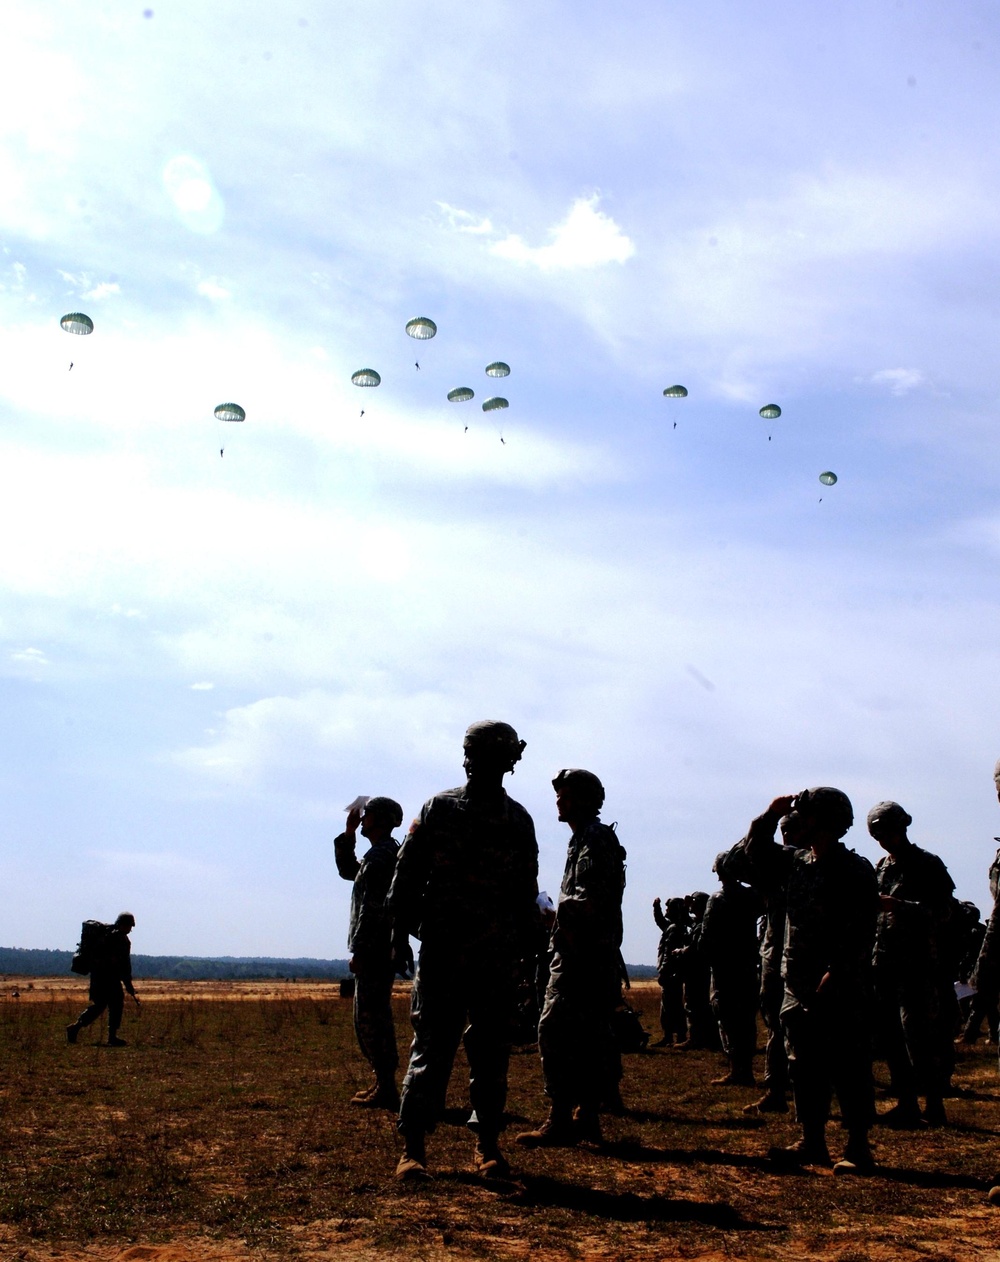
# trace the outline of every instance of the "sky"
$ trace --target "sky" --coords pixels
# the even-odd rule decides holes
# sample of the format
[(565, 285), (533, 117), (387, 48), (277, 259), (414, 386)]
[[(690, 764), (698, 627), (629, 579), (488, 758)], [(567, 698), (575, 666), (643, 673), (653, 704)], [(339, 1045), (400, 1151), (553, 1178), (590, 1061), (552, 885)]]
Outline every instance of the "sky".
[[(82, 919), (134, 912), (136, 952), (343, 957), (350, 890), (336, 875), (332, 843), (356, 794), (389, 794), (411, 819), (431, 793), (461, 783), (462, 733), (473, 720), (509, 721), (528, 745), (508, 788), (536, 820), (542, 889), (557, 891), (569, 833), (556, 819), (550, 779), (567, 765), (596, 771), (628, 856), (624, 956), (636, 964), (656, 959), (651, 899), (715, 887), (710, 865), (775, 795), (825, 783), (847, 791), (858, 819), (846, 842), (877, 860), (863, 817), (874, 802), (894, 798), (912, 814), (911, 839), (943, 856), (963, 897), (988, 910), (987, 872), (1000, 822), (991, 770), (1000, 751), (1000, 375), (1000, 152), (992, 142), (1000, 101), (1000, 11), (994, 3), (639, 3), (318, 3), (8, 0), (0, 62), (0, 724), (5, 890), (0, 945), (72, 948)], [(93, 318), (93, 336), (72, 337), (58, 323), (71, 310)], [(434, 340), (414, 342), (403, 326), (418, 314), (438, 323)], [(243, 425), (214, 419), (226, 400), (246, 409)], [(377, 390), (350, 384), (363, 366), (382, 374)], [(510, 408), (484, 414), (480, 402), (501, 390)], [(502, 382), (483, 374), (499, 358), (513, 370)], [(445, 400), (456, 385), (476, 390), (472, 403)]]

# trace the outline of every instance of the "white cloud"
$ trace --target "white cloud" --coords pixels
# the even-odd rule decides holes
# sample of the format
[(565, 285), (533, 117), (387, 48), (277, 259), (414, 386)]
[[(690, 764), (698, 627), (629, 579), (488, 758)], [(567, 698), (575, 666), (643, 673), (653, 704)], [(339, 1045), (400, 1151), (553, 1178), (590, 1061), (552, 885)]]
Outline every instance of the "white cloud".
[(495, 255), (519, 263), (530, 263), (543, 270), (588, 268), (612, 262), (623, 263), (635, 254), (635, 246), (611, 217), (598, 209), (599, 195), (575, 200), (566, 218), (551, 230), (551, 244), (535, 247), (527, 245), (521, 236), (514, 233), (489, 247)]
[(925, 375), (920, 370), (903, 368), (895, 368), (882, 370), (873, 374), (870, 380), (872, 384), (888, 387), (893, 395), (902, 396), (924, 383)]
[(201, 691), (208, 691), (213, 690), (215, 686), (214, 683), (207, 681), (200, 681), (190, 685), (190, 690)]
[(444, 202), (438, 201), (437, 204), (444, 214), (453, 228), (461, 232), (474, 235), (490, 235), (493, 231), (493, 226), (491, 220), (485, 217), (480, 218), (467, 211), (451, 206)]
[(121, 291), (118, 283), (112, 282), (103, 282), (98, 284), (90, 290), (82, 295), (84, 298), (99, 301), (110, 296), (119, 295)]
[(213, 301), (221, 301), (231, 297), (231, 292), (216, 281), (212, 279), (206, 279), (197, 284), (196, 289), (199, 294)]
[(43, 651), (32, 647), (10, 653), (10, 661), (35, 667), (48, 665), (48, 659)]

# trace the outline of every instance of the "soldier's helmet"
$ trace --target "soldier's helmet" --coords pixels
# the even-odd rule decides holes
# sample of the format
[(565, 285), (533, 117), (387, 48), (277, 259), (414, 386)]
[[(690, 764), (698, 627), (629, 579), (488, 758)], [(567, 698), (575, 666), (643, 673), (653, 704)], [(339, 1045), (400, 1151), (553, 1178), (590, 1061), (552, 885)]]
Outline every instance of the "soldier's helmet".
[(365, 815), (370, 815), (392, 829), (397, 827), (403, 822), (403, 810), (399, 803), (392, 799), (385, 796), (376, 796), (369, 799), (365, 806)]
[(808, 821), (834, 831), (838, 837), (843, 836), (852, 825), (854, 820), (852, 804), (846, 794), (836, 788), (828, 787), (817, 787), (803, 791), (794, 798), (792, 805), (793, 812), (803, 817)]
[(595, 774), (583, 769), (570, 768), (561, 770), (552, 781), (553, 789), (569, 788), (586, 804), (599, 811), (605, 800), (605, 792), (603, 784)]
[(667, 918), (673, 920), (679, 920), (686, 917), (687, 913), (687, 899), (679, 897), (675, 897), (667, 900), (666, 907)]
[(503, 760), (509, 757), (511, 769), (520, 758), (527, 743), (519, 739), (513, 726), (500, 721), (488, 720), (474, 723), (467, 729), (463, 743), (465, 753), (492, 754)]
[(912, 818), (899, 803), (889, 800), (878, 803), (869, 810), (867, 817), (867, 824), (870, 831), (873, 827), (877, 828), (881, 825), (885, 825), (893, 829), (898, 828), (906, 829), (912, 822)]

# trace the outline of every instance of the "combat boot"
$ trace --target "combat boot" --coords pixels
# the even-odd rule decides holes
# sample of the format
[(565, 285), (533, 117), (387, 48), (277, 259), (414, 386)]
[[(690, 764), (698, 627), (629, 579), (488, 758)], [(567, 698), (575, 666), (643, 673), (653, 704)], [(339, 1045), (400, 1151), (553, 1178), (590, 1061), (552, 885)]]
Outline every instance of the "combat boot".
[(829, 1167), (833, 1163), (824, 1136), (804, 1136), (804, 1137), (788, 1147), (772, 1147), (769, 1151), (769, 1157), (776, 1165), (788, 1168), (796, 1168), (808, 1165), (815, 1165)]
[(843, 1158), (834, 1165), (834, 1175), (851, 1175), (868, 1176), (876, 1172), (876, 1164), (871, 1151), (866, 1132), (849, 1136)]
[(576, 1142), (599, 1147), (603, 1145), (603, 1136), (601, 1130), (599, 1113), (597, 1108), (591, 1105), (585, 1105), (578, 1108), (574, 1119), (575, 1127)]
[(515, 1142), (527, 1147), (573, 1147), (577, 1141), (577, 1130), (572, 1115), (572, 1110), (564, 1105), (553, 1105), (545, 1121), (537, 1129), (519, 1134), (515, 1137)]
[(430, 1178), (427, 1168), (425, 1144), (425, 1136), (423, 1131), (409, 1131), (404, 1134), (405, 1144), (404, 1153), (399, 1159), (395, 1172), (395, 1178), (405, 1181), (423, 1181)]
[(66, 1036), (68, 1044), (75, 1044), (77, 1041), (77, 1037), (81, 1027), (80, 1026), (79, 1022), (74, 1022), (66, 1027)]
[(947, 1118), (942, 1098), (938, 1096), (927, 1096), (926, 1105), (922, 1115), (927, 1126), (936, 1127), (947, 1125)]
[(507, 1160), (500, 1150), (496, 1137), (485, 1137), (481, 1135), (477, 1137), (474, 1153), (474, 1162), (477, 1173), (483, 1178), (498, 1180), (509, 1179), (511, 1175), (511, 1169)]
[(768, 1090), (760, 1099), (743, 1107), (743, 1112), (749, 1115), (765, 1113), (788, 1113), (788, 1105), (783, 1093)]
[(107, 1042), (107, 1046), (112, 1047), (123, 1047), (128, 1046), (127, 1041), (119, 1037), (116, 1035), (110, 1035)]

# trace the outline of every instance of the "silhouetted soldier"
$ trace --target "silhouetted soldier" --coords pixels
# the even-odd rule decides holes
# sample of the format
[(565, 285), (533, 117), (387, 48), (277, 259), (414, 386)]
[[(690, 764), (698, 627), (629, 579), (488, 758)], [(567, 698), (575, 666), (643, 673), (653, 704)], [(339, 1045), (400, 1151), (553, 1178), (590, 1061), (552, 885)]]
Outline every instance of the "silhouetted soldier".
[(711, 1004), (711, 970), (703, 948), (704, 915), (709, 899), (707, 892), (696, 891), (686, 896), (685, 900), (691, 919), (687, 942), (680, 950), (679, 961), (684, 990), (684, 1004), (688, 1035), (684, 1041), (675, 1045), (676, 1050), (719, 1050), (721, 1046), (719, 1030)]
[[(995, 1008), (1000, 994), (1000, 848), (989, 870), (990, 887), (994, 902), (976, 969), (974, 984), (985, 1009)], [(988, 1198), (992, 1204), (1000, 1205), (1000, 1170), (993, 1178)], [(994, 785), (1000, 802), (1000, 759), (994, 767)]]
[[(797, 1115), (803, 1138), (789, 1149), (771, 1149), (773, 1160), (797, 1164), (831, 1164), (825, 1136), (832, 1095), (836, 1091), (848, 1138), (844, 1157), (835, 1167), (840, 1173), (870, 1173), (875, 1167), (867, 1137), (875, 1116), (870, 1026), (872, 955), (879, 904), (875, 873), (868, 860), (847, 849), (840, 840), (854, 821), (848, 796), (836, 789), (824, 787), (778, 798), (751, 824), (748, 834), (729, 855), (745, 859), (749, 879), (766, 894), (785, 887), (787, 922), (782, 968), (785, 989), (781, 1013)], [(782, 816), (797, 815), (808, 850), (776, 845), (774, 835)]]
[(625, 853), (613, 828), (600, 822), (599, 815), (605, 796), (603, 785), (593, 772), (566, 768), (553, 781), (559, 819), (572, 829), (553, 929), (550, 975), (539, 1027), (539, 1044), (545, 1088), (552, 1104), (546, 1121), (536, 1130), (519, 1134), (517, 1141), (528, 1146), (572, 1145), (579, 1141), (601, 1142), (599, 1108), (602, 1100), (616, 1096), (621, 1069), (612, 1031), (612, 1016), (621, 994), (622, 897), (625, 884)]
[(118, 1033), (123, 1015), (125, 990), (139, 1006), (139, 1000), (133, 987), (130, 953), (131, 947), (129, 935), (135, 924), (135, 917), (130, 913), (122, 911), (96, 948), (91, 962), (89, 992), (90, 1004), (78, 1018), (65, 1029), (68, 1043), (76, 1043), (79, 1031), (96, 1021), (106, 1009), (108, 1013), (108, 1047), (122, 1047), (127, 1045), (126, 1040), (119, 1038)]
[[(881, 1040), (897, 1104), (879, 1119), (885, 1124), (898, 1128), (917, 1128), (923, 1120), (935, 1126), (946, 1122), (943, 1100), (950, 1074), (952, 1048), (951, 1007), (945, 1004), (944, 986), (953, 990), (953, 979), (945, 977), (942, 948), (952, 911), (954, 884), (942, 859), (911, 843), (906, 832), (912, 817), (897, 803), (885, 800), (868, 811), (868, 832), (886, 853), (876, 866), (880, 903), (874, 954), (876, 997)], [(922, 1116), (918, 1096), (926, 1096), (926, 1107)]]
[(665, 916), (659, 897), (653, 900), (653, 918), (661, 932), (657, 955), (657, 980), (661, 988), (660, 1019), (662, 1037), (650, 1046), (663, 1046), (683, 1042), (687, 1036), (687, 1023), (684, 1009), (681, 952), (688, 943), (690, 922), (685, 898), (667, 899)]
[(727, 1074), (713, 1081), (713, 1085), (754, 1085), (753, 1062), (756, 1043), (760, 982), (758, 969), (759, 955), (757, 923), (763, 910), (763, 900), (756, 892), (739, 883), (726, 868), (726, 854), (719, 854), (713, 867), (723, 886), (709, 898), (704, 917), (701, 942), (704, 955), (711, 969), (711, 1004), (729, 1066)]
[[(402, 806), (388, 797), (370, 797), (363, 810), (356, 807), (348, 813), (345, 831), (334, 840), (336, 866), (342, 879), (353, 881), (348, 947), (351, 954), (349, 966), (355, 978), (354, 1021), (359, 1047), (372, 1069), (375, 1081), (369, 1088), (359, 1091), (350, 1103), (364, 1107), (399, 1109), (399, 1097), (395, 1080), (398, 1058), (391, 1003), (392, 988), (395, 971), (392, 949), (392, 923), (386, 902), (400, 845), (390, 834), (403, 822)], [(362, 835), (371, 845), (360, 861), (355, 855), (356, 834), (359, 828)]]
[(402, 1089), (399, 1125), (406, 1147), (395, 1172), (402, 1179), (427, 1178), (425, 1135), (433, 1130), (442, 1113), (455, 1053), (462, 1036), (470, 1067), (471, 1128), (478, 1131), (475, 1166), (486, 1177), (504, 1177), (510, 1170), (498, 1146), (506, 1098), (508, 1062), (515, 1016), (518, 961), (531, 953), (537, 914), (537, 846), (531, 816), (503, 790), (502, 781), (520, 759), (525, 744), (508, 724), (489, 721), (471, 725), (464, 738), (466, 785), (432, 796), (412, 825), (399, 854), (389, 900), (394, 926), (394, 953), (398, 961), (408, 952), (407, 934), (422, 941), (410, 1005), (414, 1036)]
[[(786, 903), (784, 886), (771, 888), (766, 899), (765, 927), (760, 946), (760, 1009), (767, 1032), (763, 1083), (766, 1091), (760, 1099), (744, 1108), (745, 1113), (788, 1112), (786, 1096), (789, 1084), (788, 1063), (780, 1017), (784, 996), (784, 984), (781, 973), (786, 923)], [(801, 837), (801, 822), (796, 816), (784, 816), (779, 823), (783, 846), (798, 848)]]

